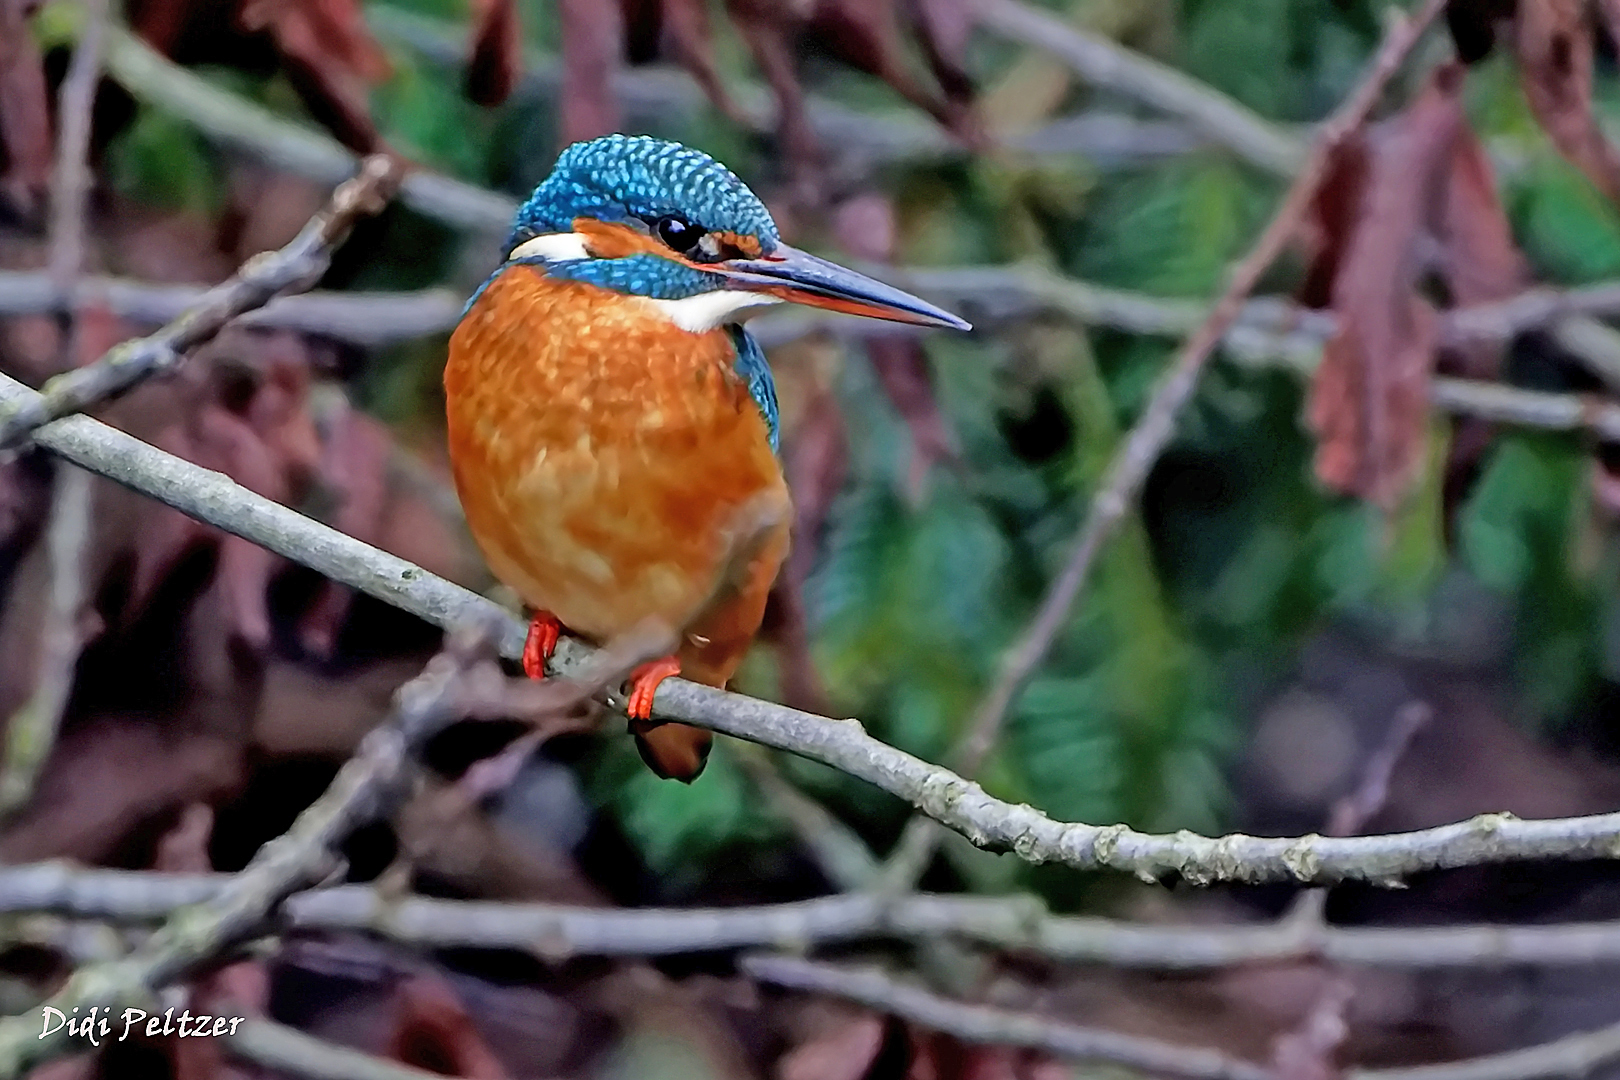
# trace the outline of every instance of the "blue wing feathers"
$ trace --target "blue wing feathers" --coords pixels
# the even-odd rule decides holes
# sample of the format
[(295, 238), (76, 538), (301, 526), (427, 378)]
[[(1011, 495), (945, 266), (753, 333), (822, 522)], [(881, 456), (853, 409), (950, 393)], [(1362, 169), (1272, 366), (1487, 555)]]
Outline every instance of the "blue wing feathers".
[(779, 410), (774, 380), (764, 352), (756, 340), (740, 326), (728, 326), (737, 354), (735, 370), (747, 380), (748, 387), (766, 423), (773, 452), (779, 452)]

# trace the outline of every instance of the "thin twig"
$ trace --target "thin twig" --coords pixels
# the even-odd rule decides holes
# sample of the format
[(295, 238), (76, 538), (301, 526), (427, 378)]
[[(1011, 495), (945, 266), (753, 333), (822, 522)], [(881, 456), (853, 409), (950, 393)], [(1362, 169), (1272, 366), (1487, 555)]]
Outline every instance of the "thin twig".
[(787, 821), (830, 882), (844, 891), (865, 888), (875, 883), (880, 866), (867, 844), (856, 832), (820, 803), (802, 792), (782, 775), (766, 750), (758, 746), (743, 744), (738, 747), (737, 760), (773, 809)]
[(61, 85), (58, 100), (59, 136), (53, 177), (48, 275), (59, 290), (68, 291), (81, 272), (84, 264), (86, 204), (92, 181), (88, 160), (94, 100), (101, 73), (101, 55), (107, 20), (107, 0), (85, 0), (86, 22)]
[[(39, 644), (34, 685), (27, 700), (7, 721), (5, 758), (0, 770), (0, 818), (11, 814), (30, 800), (39, 771), (50, 756), (67, 702), (82, 644), (81, 619), (86, 590), (84, 563), (91, 533), (92, 484), (89, 474), (60, 462), (55, 470), (51, 506), (44, 537), (48, 582), (38, 638)], [(107, 19), (107, 0), (86, 0), (87, 21), (59, 91), (57, 149), (51, 188), (51, 218), (47, 276), (56, 292), (71, 293), (84, 267), (87, 199), (92, 182), (88, 159), (95, 93), (100, 77), (100, 51)], [(68, 368), (80, 357), (84, 333), (76, 308), (68, 310), (68, 332), (61, 336), (60, 361)]]
[(1287, 176), (1307, 167), (1305, 149), (1299, 140), (1223, 93), (1175, 69), (1149, 59), (1101, 35), (1090, 33), (1015, 0), (975, 0), (973, 7), (982, 25), (998, 34), (1044, 50), (1060, 59), (1093, 85), (1132, 97), (1190, 122), (1197, 131), (1271, 173)]
[[(805, 95), (806, 121), (820, 144), (839, 155), (839, 164), (866, 167), (895, 161), (918, 162), (962, 159), (971, 152), (962, 142), (913, 111), (856, 109), (812, 92)], [(1026, 153), (1083, 155), (1092, 163), (1136, 163), (1185, 154), (1208, 144), (1185, 124), (1090, 110), (1008, 138), (1010, 147)], [(632, 127), (658, 129), (674, 117), (701, 118), (712, 114), (712, 102), (687, 72), (668, 66), (642, 65), (614, 73), (614, 95)], [(365, 11), (369, 27), (382, 38), (407, 45), (435, 63), (458, 68), (466, 62), (465, 30), (445, 20), (391, 6), (375, 5)], [(739, 111), (738, 119), (760, 136), (775, 133), (777, 106), (769, 87), (733, 75), (725, 84)], [(525, 50), (520, 92), (554, 101), (561, 89), (561, 64), (556, 56), (532, 48)]]
[(1192, 1048), (1106, 1030), (1083, 1027), (1032, 1014), (957, 1002), (899, 982), (873, 968), (848, 968), (782, 956), (752, 956), (742, 959), (741, 970), (758, 980), (789, 988), (836, 995), (972, 1042), (1015, 1046), (1039, 1050), (1069, 1059), (1115, 1063), (1153, 1074), (1199, 1080), (1276, 1080), (1271, 1070), (1212, 1049)]
[[(1077, 602), (1097, 555), (1130, 509), (1154, 462), (1174, 435), (1177, 416), (1193, 392), (1205, 362), (1240, 315), (1246, 300), (1265, 272), (1293, 238), (1336, 149), (1360, 128), (1387, 84), (1426, 29), (1445, 6), (1445, 0), (1427, 0), (1411, 19), (1399, 19), (1390, 29), (1359, 86), (1321, 127), (1309, 156), (1271, 220), (1249, 253), (1233, 269), (1227, 289), (1179, 352), (1100, 481), (1070, 557), (1048, 591), (1029, 626), (1004, 656), (997, 678), (974, 713), (952, 762), (967, 775), (976, 771), (989, 754), (1021, 689), (1040, 665)], [(898, 847), (908, 862), (896, 868), (918, 874), (937, 839), (932, 829), (920, 824), (910, 831), (915, 839)], [(994, 8), (1001, 9), (1009, 0), (993, 0)]]
[(203, 301), (152, 335), (120, 343), (96, 362), (52, 378), (32, 400), (17, 399), (0, 408), (0, 447), (12, 445), (42, 423), (107, 401), (145, 379), (174, 368), (187, 351), (211, 339), (238, 314), (258, 308), (280, 293), (312, 286), (328, 268), (334, 248), (341, 243), (359, 217), (378, 212), (392, 196), (401, 178), (401, 165), (389, 155), (377, 155), (367, 159), (358, 175), (338, 186), (326, 207), (284, 248), (249, 259), (231, 279), (208, 291)]
[[(1416, 735), (1432, 718), (1432, 711), (1426, 703), (1414, 700), (1396, 712), (1383, 741), (1368, 758), (1356, 787), (1335, 803), (1324, 831), (1329, 836), (1350, 836), (1359, 832), (1385, 806), (1393, 773)], [(1297, 895), (1282, 917), (1284, 922), (1297, 921), (1323, 922), (1329, 889), (1318, 888), (1303, 891)]]
[[(201, 904), (178, 911), (128, 958), (79, 968), (64, 987), (46, 1003), (71, 1016), (73, 1008), (100, 1005), (117, 1011), (126, 1006), (143, 1007), (155, 990), (187, 976), (260, 929), (283, 898), (318, 881), (331, 870), (337, 847), (354, 829), (388, 813), (404, 795), (413, 751), (459, 715), (462, 673), (475, 658), (476, 644), (463, 641), (431, 662), (424, 671), (397, 691), (392, 716), (368, 734), (325, 792), (300, 815), (286, 832), (263, 846), (241, 873), (232, 876), (219, 892)], [(69, 1050), (68, 1040), (62, 1032), (42, 1039), (31, 1016), (0, 1019), (0, 1076), (20, 1076), (30, 1068)]]
[(40, 770), (49, 758), (70, 693), (82, 644), (81, 618), (85, 601), (84, 558), (91, 531), (92, 479), (89, 473), (60, 461), (55, 468), (51, 506), (44, 537), (49, 579), (39, 633), (39, 650), (33, 688), (28, 698), (11, 716), (6, 724), (4, 764), (0, 766), (0, 818), (14, 813), (31, 799)]
[[(976, 784), (870, 737), (855, 720), (834, 720), (676, 679), (663, 682), (654, 701), (654, 716), (704, 727), (815, 759), (885, 789), (984, 847), (1013, 851), (1030, 861), (1059, 861), (1082, 869), (1117, 869), (1153, 880), (1177, 874), (1194, 883), (1221, 881), (1290, 881), (1307, 884), (1354, 880), (1391, 883), (1417, 871), (1532, 858), (1612, 858), (1620, 856), (1620, 813), (1525, 822), (1505, 814), (1482, 815), (1465, 822), (1409, 833), (1354, 838), (1152, 835), (1121, 826), (1055, 822), (1037, 810), (991, 798)], [(502, 622), (501, 652), (510, 658), (520, 656), (525, 633), (523, 622), (491, 601), (249, 491), (228, 478), (174, 457), (88, 417), (74, 415), (35, 432), (35, 442), (59, 456), (384, 601), (448, 629), (494, 618)], [(593, 654), (577, 642), (568, 642), (554, 658), (554, 670), (567, 675)], [(27, 387), (0, 375), (0, 407), (35, 396)]]
[[(325, 336), (358, 345), (371, 346), (448, 333), (460, 318), (465, 298), (444, 287), (394, 292), (314, 292), (274, 297), (264, 308), (239, 315), (237, 324), (288, 329)], [(48, 273), (0, 269), (0, 316), (70, 313), (92, 303), (119, 318), (156, 327), (203, 303), (209, 290), (205, 286), (160, 284), (113, 277), (86, 277), (66, 290), (57, 288)]]

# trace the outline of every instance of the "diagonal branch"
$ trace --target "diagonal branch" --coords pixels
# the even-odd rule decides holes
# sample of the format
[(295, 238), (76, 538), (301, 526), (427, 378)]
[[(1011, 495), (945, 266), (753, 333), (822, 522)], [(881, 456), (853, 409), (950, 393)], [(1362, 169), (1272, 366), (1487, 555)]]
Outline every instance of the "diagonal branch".
[[(1192, 395), (1205, 362), (1236, 322), (1259, 279), (1293, 239), (1337, 148), (1360, 128), (1388, 83), (1427, 28), (1445, 6), (1445, 0), (1427, 0), (1413, 18), (1398, 20), (1388, 32), (1360, 85), (1322, 126), (1306, 162), (1251, 251), (1234, 267), (1226, 290), (1176, 356), (1142, 414), (1103, 475), (1070, 556), (1041, 603), (1032, 621), (1006, 654), (994, 683), (981, 701), (953, 755), (953, 764), (969, 775), (978, 770), (993, 747), (1018, 694), (1043, 661), (1081, 594), (1095, 558), (1130, 510), (1154, 463), (1174, 435), (1177, 415)], [(926, 823), (915, 823), (897, 846), (895, 873), (915, 876), (925, 865), (938, 836)], [(993, 10), (1009, 10), (1009, 0), (985, 0)]]
[[(71, 1016), (73, 1008), (100, 1005), (113, 1010), (145, 1004), (155, 990), (187, 975), (258, 930), (278, 904), (292, 892), (317, 882), (333, 868), (337, 846), (357, 827), (389, 812), (404, 794), (413, 750), (457, 716), (462, 674), (473, 657), (467, 644), (459, 643), (397, 692), (392, 716), (369, 733), (323, 795), (302, 812), (288, 831), (262, 847), (246, 868), (203, 904), (177, 912), (129, 958), (81, 967), (47, 1004)], [(52, 1037), (41, 1037), (31, 1016), (13, 1016), (0, 1021), (0, 1076), (20, 1076), (33, 1066), (68, 1051), (69, 1045), (62, 1028)]]
[[(1416, 832), (1352, 838), (1153, 835), (1113, 825), (1056, 822), (1032, 807), (1009, 804), (988, 795), (976, 784), (870, 737), (856, 720), (834, 720), (672, 678), (660, 685), (654, 715), (707, 728), (817, 760), (881, 787), (984, 847), (1015, 852), (1030, 861), (1058, 861), (1082, 869), (1115, 869), (1151, 879), (1178, 875), (1199, 885), (1217, 881), (1325, 883), (1354, 879), (1387, 884), (1422, 870), (1524, 859), (1620, 858), (1620, 813), (1525, 822), (1505, 814), (1482, 815), (1466, 822)], [(35, 432), (36, 443), (65, 459), (438, 625), (450, 629), (498, 618), (502, 654), (520, 656), (526, 626), (493, 602), (249, 491), (228, 478), (184, 461), (87, 417), (74, 416), (46, 425)], [(557, 656), (558, 673), (575, 672), (593, 653), (572, 641)], [(15, 381), (0, 376), (0, 408), (38, 395)]]
[(357, 218), (378, 212), (393, 194), (401, 178), (401, 164), (391, 157), (381, 154), (366, 160), (358, 176), (339, 185), (327, 206), (285, 248), (249, 259), (231, 279), (209, 290), (201, 302), (152, 335), (118, 344), (97, 362), (50, 379), (41, 392), (28, 399), (17, 398), (0, 407), (0, 447), (13, 445), (43, 423), (109, 400), (147, 378), (174, 368), (187, 351), (209, 340), (237, 315), (261, 307), (281, 292), (312, 286), (329, 266), (333, 249), (345, 239)]

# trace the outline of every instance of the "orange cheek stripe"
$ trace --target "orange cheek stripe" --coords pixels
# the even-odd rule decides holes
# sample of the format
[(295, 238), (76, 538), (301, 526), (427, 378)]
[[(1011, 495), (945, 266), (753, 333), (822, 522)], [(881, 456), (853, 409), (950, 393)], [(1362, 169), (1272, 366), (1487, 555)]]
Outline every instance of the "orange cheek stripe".
[(580, 217), (573, 220), (572, 226), (575, 232), (581, 235), (590, 254), (598, 258), (621, 258), (636, 254), (649, 253), (671, 258), (668, 248), (654, 238), (626, 225)]
[(747, 258), (754, 259), (759, 258), (763, 250), (757, 237), (750, 235), (725, 231), (712, 234), (723, 244), (728, 245), (738, 250)]

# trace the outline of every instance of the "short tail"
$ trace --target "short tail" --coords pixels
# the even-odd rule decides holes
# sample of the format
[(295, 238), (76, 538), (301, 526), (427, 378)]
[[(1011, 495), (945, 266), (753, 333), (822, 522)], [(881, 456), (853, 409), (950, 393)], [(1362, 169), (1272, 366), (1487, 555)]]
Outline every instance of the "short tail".
[(712, 734), (707, 730), (683, 724), (632, 720), (630, 726), (639, 753), (649, 768), (660, 777), (690, 783), (698, 777), (705, 767), (712, 743)]

